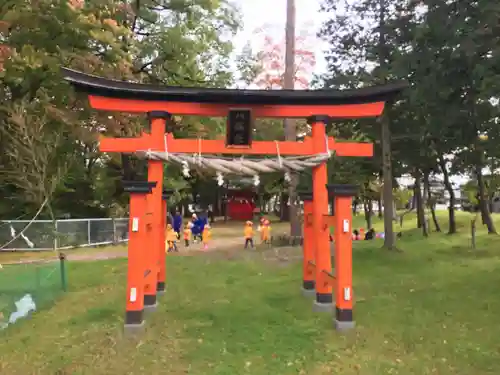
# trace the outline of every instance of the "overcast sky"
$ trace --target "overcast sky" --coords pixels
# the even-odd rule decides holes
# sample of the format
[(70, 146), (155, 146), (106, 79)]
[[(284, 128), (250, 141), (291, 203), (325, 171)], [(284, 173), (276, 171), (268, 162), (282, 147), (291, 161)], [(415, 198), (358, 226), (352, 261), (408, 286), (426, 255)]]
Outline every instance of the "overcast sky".
[[(256, 38), (253, 31), (267, 24), (276, 25), (276, 32), (281, 32), (284, 37), (284, 33), (286, 18), (286, 0), (235, 0), (242, 12), (243, 18), (244, 28), (237, 36), (234, 41), (237, 51), (240, 51), (248, 41)], [(295, 0), (296, 4), (296, 26), (297, 32), (306, 27), (312, 27), (312, 34), (316, 34), (322, 23), (328, 17), (319, 11), (321, 0)], [(325, 48), (325, 44), (318, 38), (315, 44), (315, 50), (317, 63), (315, 73), (323, 73), (326, 69), (326, 65), (323, 52)], [(459, 176), (452, 176), (452, 183), (461, 184), (465, 182), (466, 178)], [(401, 183), (406, 184), (412, 183), (413, 179), (402, 179)], [(277, 40), (281, 36), (275, 36)]]
[[(234, 41), (236, 45), (236, 50), (241, 50), (246, 43), (253, 38), (255, 38), (254, 31), (266, 24), (276, 25), (276, 33), (281, 29), (284, 37), (284, 33), (286, 18), (286, 0), (237, 0), (236, 2), (242, 11), (243, 15), (244, 30), (238, 34)], [(322, 21), (325, 17), (319, 11), (320, 0), (295, 0), (296, 4), (296, 25), (297, 32), (305, 27), (313, 29), (311, 34), (315, 34), (321, 26)], [(318, 39), (315, 48), (317, 63), (315, 73), (319, 73), (325, 71), (325, 63), (323, 55), (324, 44)]]

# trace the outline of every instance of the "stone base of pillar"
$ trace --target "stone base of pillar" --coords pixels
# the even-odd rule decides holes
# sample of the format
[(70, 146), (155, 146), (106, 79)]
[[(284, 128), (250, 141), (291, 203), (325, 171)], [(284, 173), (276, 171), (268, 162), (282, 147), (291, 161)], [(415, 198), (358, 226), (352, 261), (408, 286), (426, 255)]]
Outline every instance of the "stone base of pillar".
[(351, 330), (355, 328), (355, 322), (353, 321), (339, 321), (335, 319), (334, 320), (334, 326), (337, 331), (341, 332), (345, 332)]
[(332, 313), (333, 311), (334, 306), (333, 303), (323, 303), (315, 301), (314, 300), (313, 307), (313, 312), (325, 312)]
[(166, 289), (165, 282), (157, 282), (157, 295), (161, 295), (164, 294)]
[(142, 310), (138, 311), (126, 311), (125, 315), (124, 334), (126, 336), (132, 336), (139, 333), (143, 331), (145, 323), (143, 316), (144, 315)]
[(124, 327), (124, 336), (127, 337), (134, 337), (141, 334), (144, 330), (145, 326), (145, 321), (141, 321), (143, 322), (139, 324), (125, 324)]
[(302, 294), (306, 297), (313, 297), (316, 295), (315, 286), (315, 281), (313, 280), (303, 280), (302, 290)]
[(355, 327), (355, 323), (353, 319), (353, 313), (352, 309), (342, 309), (338, 307), (336, 307), (334, 323), (336, 330), (341, 331), (347, 331), (352, 329)]
[(301, 291), (302, 295), (305, 297), (310, 298), (314, 298), (316, 294), (316, 293), (315, 289), (306, 289), (302, 288)]

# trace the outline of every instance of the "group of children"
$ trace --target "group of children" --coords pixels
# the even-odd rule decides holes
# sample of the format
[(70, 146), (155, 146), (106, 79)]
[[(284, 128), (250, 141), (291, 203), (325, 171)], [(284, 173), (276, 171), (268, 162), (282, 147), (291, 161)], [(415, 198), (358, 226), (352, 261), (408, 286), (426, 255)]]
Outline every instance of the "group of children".
[[(372, 240), (376, 238), (384, 238), (384, 232), (378, 233), (377, 234), (373, 228), (370, 229), (365, 233), (363, 228), (358, 229), (354, 229), (352, 235), (352, 239), (353, 241), (364, 240)], [(334, 236), (330, 234), (330, 242), (334, 242)]]
[[(203, 246), (203, 250), (208, 250), (209, 243), (212, 238), (211, 227), (208, 223), (205, 224), (200, 234), (197, 233), (193, 230), (197, 219), (196, 215), (193, 215), (192, 221), (186, 222), (182, 231), (182, 235), (185, 247), (189, 247), (193, 236), (195, 244), (199, 238)], [(177, 242), (182, 237), (179, 229), (175, 228), (170, 224), (168, 224), (166, 230), (167, 252), (178, 252)], [(266, 217), (261, 217), (257, 231), (260, 232), (260, 239), (262, 244), (269, 244), (271, 237), (271, 227), (270, 222)], [(252, 221), (248, 221), (245, 223), (244, 232), (245, 248), (254, 247), (254, 230)]]
[[(260, 234), (261, 243), (265, 244), (269, 243), (271, 237), (270, 236), (271, 230), (270, 221), (263, 216), (260, 220), (259, 226), (257, 230)], [(244, 232), (244, 236), (245, 242), (244, 246), (245, 250), (249, 245), (252, 249), (254, 247), (254, 243), (253, 238), (254, 237), (253, 222), (248, 220), (245, 225)]]
[[(212, 238), (211, 226), (207, 223), (202, 226), (201, 233), (194, 230), (198, 219), (194, 213), (193, 216), (192, 221), (185, 223), (182, 233), (185, 248), (190, 246), (192, 235), (195, 244), (199, 238), (202, 243), (204, 251), (208, 250), (209, 243)], [(177, 241), (180, 240), (180, 229), (175, 230), (170, 223), (169, 225), (168, 223), (166, 232), (167, 252), (178, 252)], [(260, 232), (260, 239), (262, 244), (269, 244), (271, 237), (271, 227), (270, 222), (267, 218), (263, 217), (259, 220), (259, 225), (257, 231)], [(354, 229), (352, 236), (353, 240), (371, 240), (375, 238), (384, 238), (383, 233), (377, 233), (372, 229), (368, 230), (365, 235), (363, 229), (358, 230)], [(254, 247), (254, 230), (252, 221), (246, 221), (244, 229), (244, 247), (245, 249)], [(333, 236), (330, 234), (330, 241), (333, 241)]]
[[(192, 220), (185, 223), (182, 233), (185, 247), (189, 247), (193, 238), (194, 243), (201, 239), (204, 251), (208, 250), (209, 243), (212, 238), (211, 227), (209, 224), (204, 222), (200, 224), (201, 221), (196, 214), (193, 214)], [(177, 224), (174, 228), (171, 224), (167, 224), (166, 234), (167, 252), (178, 252), (177, 242), (181, 237), (181, 225)], [(271, 227), (270, 222), (266, 217), (261, 217), (257, 231), (260, 232), (260, 239), (262, 244), (269, 244), (271, 237)], [(352, 235), (352, 240), (372, 240), (376, 238), (384, 238), (384, 233), (377, 233), (372, 229), (368, 230), (365, 234), (363, 229), (354, 229)], [(244, 248), (254, 248), (254, 230), (252, 221), (246, 221), (244, 229)], [(330, 242), (335, 239), (330, 234)]]
[(384, 233), (376, 233), (374, 229), (373, 228), (369, 229), (365, 234), (363, 228), (359, 228), (359, 232), (356, 228), (353, 232), (352, 237), (353, 240), (372, 240), (376, 238), (384, 238)]
[[(196, 214), (193, 214), (191, 222), (186, 222), (182, 231), (183, 238), (185, 247), (189, 247), (192, 237), (195, 243), (200, 239), (203, 245), (203, 250), (208, 250), (208, 246), (212, 236), (211, 233), (211, 228), (209, 224), (204, 222), (200, 229), (199, 220)], [(177, 241), (180, 240), (181, 235), (180, 230), (180, 225), (178, 228), (174, 228), (170, 223), (167, 226), (166, 232), (167, 252), (178, 252)]]

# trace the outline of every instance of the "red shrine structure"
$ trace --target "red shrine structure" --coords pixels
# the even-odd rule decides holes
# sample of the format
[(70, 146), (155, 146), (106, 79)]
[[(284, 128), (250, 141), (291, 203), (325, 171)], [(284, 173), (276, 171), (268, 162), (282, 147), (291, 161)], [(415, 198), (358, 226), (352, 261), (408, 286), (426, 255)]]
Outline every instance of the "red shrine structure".
[(256, 193), (250, 189), (231, 189), (226, 192), (227, 198), (227, 214), (230, 219), (235, 220), (252, 220), (256, 206)]
[[(381, 116), (386, 101), (391, 100), (408, 85), (402, 81), (382, 86), (340, 91), (332, 90), (244, 90), (172, 87), (163, 87), (106, 79), (63, 68), (63, 76), (77, 91), (87, 95), (92, 109), (147, 114), (151, 127), (135, 138), (101, 138), (100, 152), (141, 153), (145, 151), (165, 152), (166, 142), (171, 153), (245, 155), (277, 155), (277, 148), (283, 157), (324, 155), (329, 150), (341, 157), (372, 157), (373, 145), (369, 143), (339, 142), (326, 134), (326, 124), (333, 120)], [(326, 160), (313, 167), (313, 188), (306, 200), (304, 257), (302, 289), (315, 295), (314, 311), (333, 311), (336, 329), (342, 330), (354, 327), (353, 319), (351, 209), (352, 198), (357, 192), (357, 187), (352, 185), (328, 185)], [(125, 328), (127, 332), (139, 329), (144, 325), (144, 310), (155, 309), (158, 294), (165, 292), (166, 275), (165, 232), (166, 200), (162, 200), (163, 186), (163, 161), (149, 158), (148, 181), (126, 181), (123, 186), (130, 194), (130, 205), (127, 290)], [(313, 133), (302, 142), (286, 141), (252, 141), (253, 119), (264, 117), (287, 118), (307, 118)], [(170, 120), (172, 115), (228, 117), (227, 140), (175, 139)], [(329, 225), (335, 226), (335, 267), (332, 273), (329, 233)], [(335, 199), (335, 212), (333, 216), (328, 214), (329, 194)], [(335, 295), (335, 307), (333, 310), (333, 291)]]

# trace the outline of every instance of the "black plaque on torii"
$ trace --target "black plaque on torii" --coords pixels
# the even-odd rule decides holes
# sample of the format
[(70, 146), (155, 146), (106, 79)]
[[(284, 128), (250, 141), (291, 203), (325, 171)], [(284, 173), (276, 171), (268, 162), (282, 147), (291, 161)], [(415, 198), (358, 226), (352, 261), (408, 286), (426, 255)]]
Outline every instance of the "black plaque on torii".
[(250, 109), (231, 109), (228, 114), (227, 120), (226, 137), (226, 146), (246, 147), (250, 147), (252, 141), (253, 121), (252, 114)]

